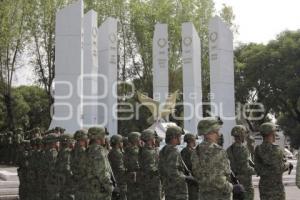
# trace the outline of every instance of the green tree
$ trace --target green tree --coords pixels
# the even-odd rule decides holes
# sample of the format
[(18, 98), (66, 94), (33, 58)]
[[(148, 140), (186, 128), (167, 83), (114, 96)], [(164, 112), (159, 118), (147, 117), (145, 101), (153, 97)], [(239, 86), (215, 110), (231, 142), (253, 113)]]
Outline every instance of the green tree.
[(3, 88), (2, 93), (6, 110), (7, 125), (13, 129), (15, 126), (15, 116), (13, 104), (12, 89), (12, 82), (16, 68), (18, 67), (21, 62), (20, 58), (28, 38), (27, 37), (28, 23), (27, 23), (29, 15), (28, 9), (29, 5), (28, 1), (17, 0), (12, 3), (10, 0), (4, 0), (0, 2), (0, 68), (0, 80), (3, 84)]
[(42, 128), (46, 130), (49, 126), (50, 122), (49, 109), (49, 101), (47, 93), (41, 88), (37, 86), (22, 86), (15, 89), (16, 92), (21, 95), (24, 100), (29, 107), (29, 109), (26, 114), (28, 122), (24, 128), (28, 130), (35, 128), (33, 127), (38, 127)]
[(300, 95), (300, 64), (299, 56), (300, 54), (300, 31), (286, 31), (279, 35), (276, 40), (270, 42), (266, 45), (251, 44), (242, 46), (237, 49), (235, 53), (236, 59), (236, 94), (237, 100), (243, 103), (250, 102), (258, 102), (263, 104), (265, 108), (265, 112), (262, 121), (268, 120), (268, 114), (272, 114), (277, 118), (287, 134), (292, 136), (293, 141), (300, 141), (296, 137), (300, 137), (300, 134), (294, 134), (293, 136), (294, 131), (291, 131), (291, 128), (297, 130), (300, 122), (300, 111), (297, 107), (297, 102)]

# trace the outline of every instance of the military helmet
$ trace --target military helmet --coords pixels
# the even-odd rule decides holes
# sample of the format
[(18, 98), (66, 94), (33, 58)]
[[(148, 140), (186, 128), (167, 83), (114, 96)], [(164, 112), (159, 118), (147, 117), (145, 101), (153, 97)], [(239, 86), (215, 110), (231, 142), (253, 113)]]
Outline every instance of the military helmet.
[(123, 137), (120, 135), (113, 135), (110, 139), (110, 144), (113, 146), (122, 142), (123, 141)]
[(231, 135), (234, 137), (236, 137), (245, 136), (247, 132), (247, 130), (245, 126), (241, 125), (237, 125), (233, 127), (231, 131)]
[(187, 143), (191, 141), (196, 139), (196, 136), (194, 134), (188, 133), (184, 135), (184, 142), (188, 142)]
[(58, 134), (52, 133), (51, 133), (46, 136), (45, 137), (45, 143), (54, 143), (58, 141), (59, 141), (59, 139), (57, 135)]
[(213, 131), (218, 130), (220, 129), (223, 123), (221, 119), (218, 117), (206, 117), (199, 121), (197, 128), (198, 132), (198, 135), (205, 135)]
[(134, 143), (138, 141), (139, 139), (140, 141), (141, 134), (138, 132), (131, 132), (130, 134), (129, 132), (128, 139), (129, 144), (130, 143)]
[(79, 140), (87, 140), (88, 138), (88, 134), (87, 130), (83, 129), (79, 130), (77, 130), (74, 134), (74, 139), (78, 141)]
[(141, 140), (143, 140), (145, 142), (149, 140), (154, 139), (156, 137), (156, 133), (155, 131), (150, 129), (148, 129), (144, 130), (141, 134)]
[(166, 135), (166, 139), (165, 137), (166, 142), (170, 141), (171, 139), (175, 137), (180, 136), (184, 133), (182, 129), (183, 128), (181, 128), (177, 126), (171, 126), (167, 128)]
[(59, 140), (60, 142), (65, 144), (73, 142), (73, 138), (71, 134), (63, 133), (65, 134), (62, 134), (59, 138)]
[(65, 129), (61, 127), (55, 127), (54, 130), (56, 132), (60, 132), (62, 135), (64, 133), (66, 129)]
[(106, 131), (105, 130), (103, 127), (92, 127), (88, 129), (88, 135), (89, 139), (104, 139), (106, 135)]
[(266, 122), (266, 123), (261, 124), (259, 128), (260, 134), (263, 136), (265, 136), (269, 134), (270, 133), (278, 131), (278, 125), (275, 124), (270, 122)]

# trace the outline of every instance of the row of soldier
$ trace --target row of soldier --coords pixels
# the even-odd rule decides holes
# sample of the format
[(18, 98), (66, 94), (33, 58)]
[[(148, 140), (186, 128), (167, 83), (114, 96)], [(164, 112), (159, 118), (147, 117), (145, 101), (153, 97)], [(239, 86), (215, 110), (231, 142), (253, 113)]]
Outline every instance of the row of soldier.
[(19, 161), (20, 193), (21, 200), (29, 200), (42, 199), (48, 200), (64, 199), (87, 200), (125, 199), (132, 200), (158, 200), (164, 198), (168, 200), (209, 200), (213, 199), (222, 200), (241, 199), (253, 200), (254, 196), (252, 181), (252, 175), (256, 174), (261, 177), (259, 187), (261, 200), (281, 200), (286, 198), (282, 181), (282, 173), (292, 166), (285, 162), (283, 154), (279, 147), (273, 144), (277, 127), (271, 123), (262, 124), (260, 130), (264, 140), (263, 144), (258, 146), (255, 151), (255, 159), (253, 164), (248, 148), (244, 144), (246, 133), (246, 128), (240, 125), (233, 128), (231, 133), (235, 140), (234, 144), (225, 151), (222, 147), (217, 144), (220, 136), (219, 131), (223, 123), (218, 118), (210, 117), (200, 121), (198, 125), (198, 135), (203, 136), (203, 141), (196, 146), (196, 136), (192, 134), (184, 134), (184, 141), (188, 144), (180, 153), (177, 147), (181, 144), (181, 139), (184, 132), (180, 127), (169, 127), (166, 132), (165, 145), (159, 152), (159, 138), (154, 130), (146, 130), (141, 133), (135, 132), (130, 133), (126, 139), (119, 135), (114, 135), (110, 138), (111, 150), (106, 149), (106, 132), (104, 128), (91, 127), (88, 131), (80, 130), (74, 134), (75, 146), (71, 135), (63, 134), (59, 137), (55, 134), (49, 134), (43, 138), (38, 137), (28, 141), (24, 140), (24, 151)]
[(23, 140), (29, 140), (33, 138), (39, 137), (45, 134), (52, 133), (60, 134), (64, 132), (64, 129), (60, 127), (56, 127), (53, 129), (43, 133), (40, 129), (40, 128), (37, 127), (25, 132), (24, 133), (22, 128), (18, 128), (13, 131), (6, 131), (0, 132), (0, 162), (1, 164), (12, 165), (16, 165), (17, 161), (18, 161), (18, 157), (21, 152), (21, 144)]

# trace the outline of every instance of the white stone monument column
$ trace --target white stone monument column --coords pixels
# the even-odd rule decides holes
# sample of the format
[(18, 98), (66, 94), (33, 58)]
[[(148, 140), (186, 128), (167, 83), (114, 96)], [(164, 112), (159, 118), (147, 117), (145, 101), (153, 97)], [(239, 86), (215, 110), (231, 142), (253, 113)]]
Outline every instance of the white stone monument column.
[(212, 114), (219, 115), (222, 119), (224, 123), (222, 128), (220, 132), (224, 134), (224, 147), (226, 148), (230, 145), (232, 141), (231, 134), (231, 130), (236, 123), (235, 120), (235, 106), (234, 83), (234, 73), (233, 50), (233, 35), (231, 31), (227, 25), (218, 17), (214, 17), (209, 24), (209, 35), (210, 77), (211, 104), (211, 108)]
[(73, 4), (59, 11), (56, 15), (56, 23), (55, 68), (54, 91), (54, 95), (53, 116), (50, 128), (60, 126), (65, 128), (66, 132), (73, 133), (82, 127), (82, 104), (83, 100), (82, 95), (82, 82), (78, 81), (78, 79), (83, 72), (83, 30), (82, 26), (83, 18), (83, 1), (79, 0)]
[(84, 90), (83, 91), (84, 98), (83, 107), (83, 127), (88, 128), (92, 126), (96, 126), (98, 123), (97, 101), (98, 95), (98, 86), (97, 82), (98, 66), (98, 45), (97, 47), (98, 36), (97, 13), (93, 10), (91, 10), (84, 15), (84, 47), (84, 73), (82, 77)]
[(183, 72), (183, 88), (184, 110), (184, 128), (193, 134), (197, 134), (197, 125), (199, 121), (203, 116), (202, 101), (201, 63), (201, 44), (200, 39), (196, 30), (192, 22), (182, 23), (182, 50)]
[(117, 103), (117, 60), (118, 47), (117, 28), (117, 19), (109, 17), (104, 22), (98, 29), (98, 47), (99, 69), (99, 74), (103, 76), (106, 80), (100, 79), (102, 80), (98, 83), (99, 93), (100, 96), (104, 95), (104, 98), (100, 99), (98, 103), (103, 104), (98, 107), (99, 125), (105, 126), (108, 130), (110, 134), (118, 134)]
[(169, 93), (169, 87), (168, 60), (168, 28), (167, 24), (156, 24), (155, 27), (154, 35), (153, 40), (153, 73), (153, 99), (160, 102), (160, 103), (164, 103)]

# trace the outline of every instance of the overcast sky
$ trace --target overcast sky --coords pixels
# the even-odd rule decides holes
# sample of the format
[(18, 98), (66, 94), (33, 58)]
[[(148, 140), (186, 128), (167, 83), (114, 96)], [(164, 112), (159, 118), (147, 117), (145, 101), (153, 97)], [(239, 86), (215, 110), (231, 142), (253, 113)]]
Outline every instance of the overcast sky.
[[(300, 0), (214, 0), (215, 2), (217, 11), (222, 8), (222, 4), (224, 3), (233, 7), (233, 10), (236, 17), (235, 22), (239, 27), (239, 33), (235, 37), (235, 44), (240, 42), (245, 43), (253, 42), (258, 43), (267, 43), (268, 41), (276, 38), (276, 35), (285, 30), (296, 30), (300, 29)], [(32, 84), (32, 73), (28, 67), (26, 67), (21, 70), (17, 71), (16, 75), (17, 75), (14, 79), (14, 85)], [(26, 65), (26, 61), (24, 64)]]
[(233, 10), (236, 17), (235, 23), (239, 26), (239, 33), (240, 34), (236, 35), (235, 42), (240, 42), (247, 43), (251, 42), (260, 43), (267, 43), (268, 41), (276, 38), (276, 35), (285, 30), (296, 30), (300, 29), (300, 0), (214, 0), (216, 5), (217, 11), (221, 9), (223, 3), (224, 3), (233, 7)]

